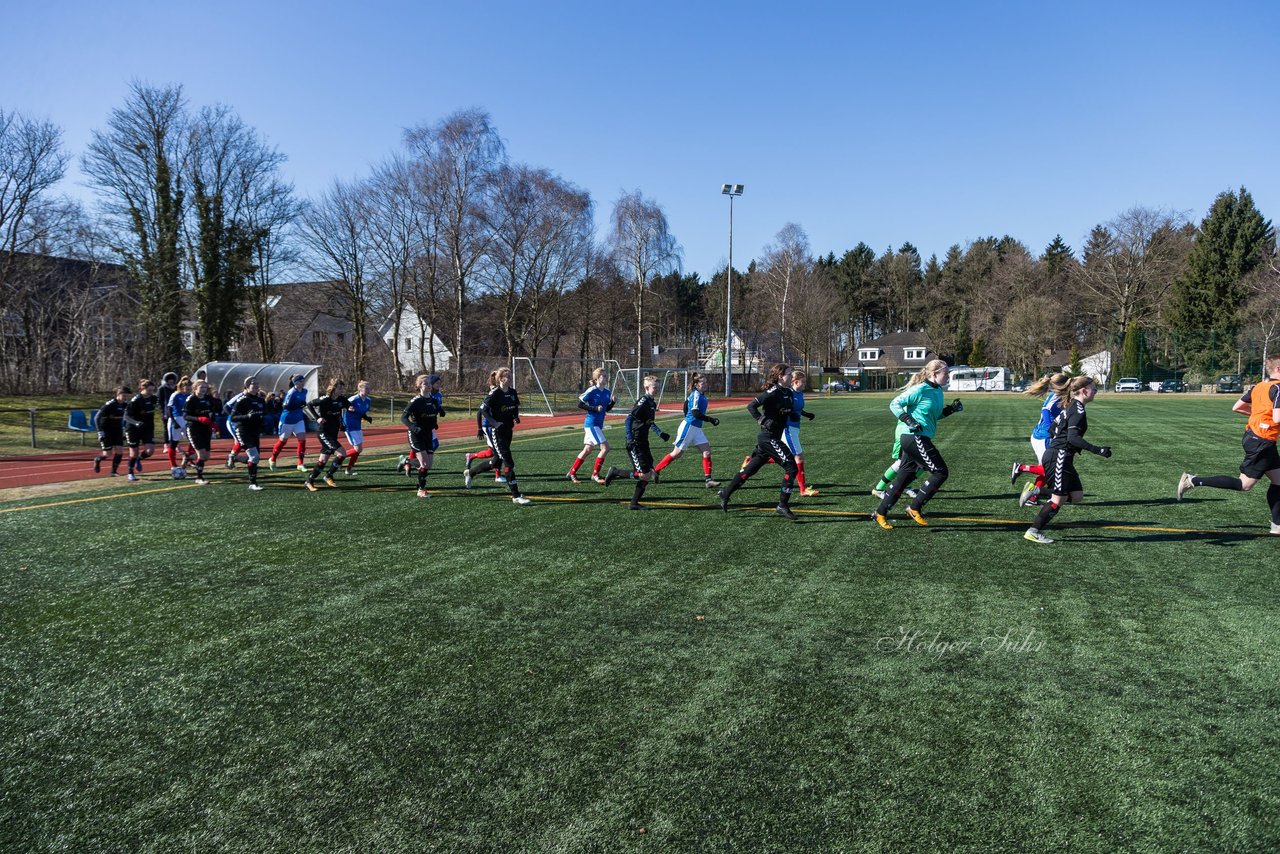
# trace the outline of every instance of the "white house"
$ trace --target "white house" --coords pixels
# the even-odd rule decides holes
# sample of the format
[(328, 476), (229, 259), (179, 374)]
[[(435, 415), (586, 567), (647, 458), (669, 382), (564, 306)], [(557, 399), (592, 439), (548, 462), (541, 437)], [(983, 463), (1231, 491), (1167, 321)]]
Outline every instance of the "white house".
[(435, 353), (435, 370), (439, 372), (447, 371), (451, 363), (452, 353), (434, 333), (425, 319), (407, 303), (402, 306), (399, 319), (399, 337), (397, 341), (394, 317), (388, 317), (379, 327), (379, 334), (388, 347), (396, 350), (401, 366), (406, 373), (414, 373), (429, 370), (431, 366), (430, 353)]

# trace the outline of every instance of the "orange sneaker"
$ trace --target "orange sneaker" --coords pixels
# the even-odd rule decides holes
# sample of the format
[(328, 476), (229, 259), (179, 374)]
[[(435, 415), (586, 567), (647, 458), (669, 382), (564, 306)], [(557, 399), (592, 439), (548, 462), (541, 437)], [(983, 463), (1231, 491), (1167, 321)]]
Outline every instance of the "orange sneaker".
[(919, 511), (908, 506), (907, 511), (908, 516), (919, 525), (924, 526), (928, 526), (928, 522)]

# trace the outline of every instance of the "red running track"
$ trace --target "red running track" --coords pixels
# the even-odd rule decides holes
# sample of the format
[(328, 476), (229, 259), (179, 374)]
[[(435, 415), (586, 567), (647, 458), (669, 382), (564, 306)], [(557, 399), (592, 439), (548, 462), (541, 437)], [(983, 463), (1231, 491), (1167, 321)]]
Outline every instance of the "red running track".
[[(102, 474), (94, 474), (91, 461), (97, 452), (97, 447), (87, 447), (82, 451), (0, 457), (0, 490), (91, 480), (109, 480), (109, 461), (104, 461)], [(364, 431), (366, 452), (393, 447), (404, 447), (406, 443), (404, 428), (396, 425), (370, 428)], [(476, 442), (474, 413), (443, 419), (436, 435), (442, 443), (452, 439), (462, 439)], [(534, 430), (555, 429), (582, 424), (583, 413), (579, 411), (550, 417), (525, 416), (516, 433)], [(149, 479), (158, 473), (168, 477), (168, 462), (161, 446), (157, 444), (156, 453), (144, 463), (144, 478)], [(218, 439), (212, 443), (211, 465), (220, 465), (231, 448), (231, 439)], [(718, 411), (745, 406), (750, 397), (710, 400), (709, 409)], [(292, 439), (278, 458), (289, 466), (296, 465), (296, 441)], [(314, 461), (319, 442), (312, 436), (308, 443), (308, 459)], [(669, 417), (680, 414), (679, 408), (662, 408), (659, 417)], [(263, 451), (268, 453), (276, 437), (264, 437)], [(611, 415), (610, 420), (620, 424), (622, 416)], [(124, 473), (114, 480), (125, 481)]]

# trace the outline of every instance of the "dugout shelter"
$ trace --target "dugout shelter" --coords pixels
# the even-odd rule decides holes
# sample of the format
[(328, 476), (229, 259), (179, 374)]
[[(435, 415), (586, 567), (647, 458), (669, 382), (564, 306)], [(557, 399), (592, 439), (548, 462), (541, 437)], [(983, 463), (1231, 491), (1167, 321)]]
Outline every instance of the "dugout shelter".
[(319, 383), (319, 371), (322, 366), (293, 363), (247, 363), (214, 361), (201, 365), (192, 375), (193, 381), (201, 370), (205, 371), (207, 380), (219, 398), (225, 401), (243, 390), (245, 381), (251, 376), (256, 376), (261, 389), (268, 393), (275, 392), (279, 395), (288, 390), (291, 377), (302, 373), (309, 400), (320, 396)]

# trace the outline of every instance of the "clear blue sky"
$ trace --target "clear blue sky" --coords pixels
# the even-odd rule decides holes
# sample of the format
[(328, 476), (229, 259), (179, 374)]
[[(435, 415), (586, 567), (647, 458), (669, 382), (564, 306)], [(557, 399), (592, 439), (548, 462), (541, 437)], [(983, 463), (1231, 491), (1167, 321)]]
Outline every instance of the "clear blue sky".
[[(1039, 253), (1057, 232), (1078, 251), (1091, 227), (1136, 204), (1180, 211), (1199, 221), (1218, 192), (1246, 185), (1265, 216), (1280, 222), (1280, 92), (1280, 4), (1272, 2), (1004, 2), (834, 3), (366, 2), (106, 3), (9, 0), (0, 37), (0, 105), (55, 121), (77, 157), (135, 78), (151, 83), (182, 83), (192, 105), (228, 103), (289, 157), (285, 172), (303, 196), (319, 193), (333, 179), (358, 177), (399, 145), (402, 130), (474, 105), (488, 110), (515, 160), (551, 169), (593, 193), (602, 230), (614, 199), (635, 188), (662, 205), (684, 252), (683, 270), (709, 277), (727, 258), (727, 202), (718, 190), (723, 182), (743, 182), (747, 193), (735, 204), (734, 261), (741, 268), (789, 221), (805, 228), (815, 253), (842, 252), (863, 240), (878, 251), (911, 240), (925, 257), (981, 236), (1011, 234)], [(87, 196), (74, 169), (66, 191)]]

